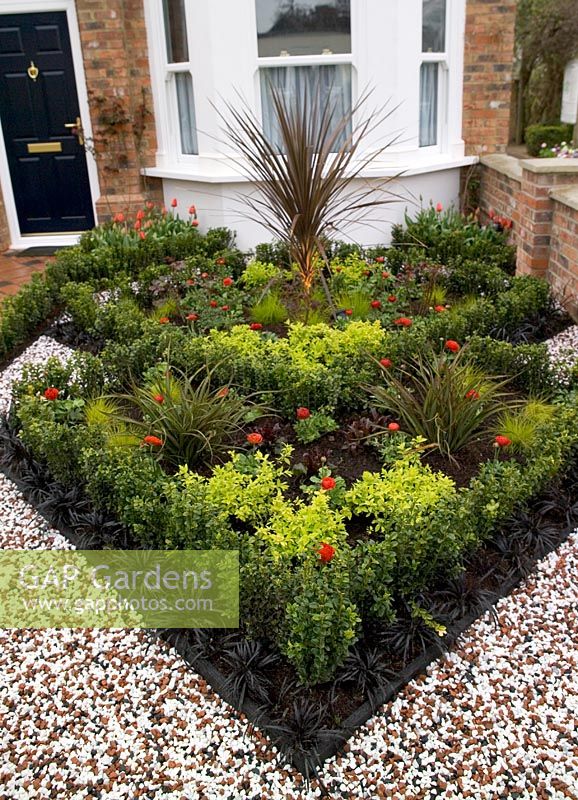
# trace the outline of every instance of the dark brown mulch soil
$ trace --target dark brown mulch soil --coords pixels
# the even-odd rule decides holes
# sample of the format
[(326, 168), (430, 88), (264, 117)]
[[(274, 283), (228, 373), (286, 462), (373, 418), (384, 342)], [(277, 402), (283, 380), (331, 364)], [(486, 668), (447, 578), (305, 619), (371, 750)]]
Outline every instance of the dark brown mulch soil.
[(422, 460), (435, 471), (439, 471), (453, 479), (458, 487), (465, 487), (479, 472), (480, 466), (487, 461), (496, 458), (503, 460), (508, 460), (508, 456), (497, 448), (489, 441), (475, 440), (449, 458), (438, 451), (426, 452)]

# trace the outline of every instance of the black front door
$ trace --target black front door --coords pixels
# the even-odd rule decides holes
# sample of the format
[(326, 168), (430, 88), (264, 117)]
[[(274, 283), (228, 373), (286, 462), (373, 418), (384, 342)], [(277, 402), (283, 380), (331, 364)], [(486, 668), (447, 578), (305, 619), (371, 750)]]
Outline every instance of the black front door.
[(81, 127), (75, 127), (80, 116), (66, 12), (0, 15), (0, 115), (21, 234), (78, 232), (94, 226), (91, 194)]

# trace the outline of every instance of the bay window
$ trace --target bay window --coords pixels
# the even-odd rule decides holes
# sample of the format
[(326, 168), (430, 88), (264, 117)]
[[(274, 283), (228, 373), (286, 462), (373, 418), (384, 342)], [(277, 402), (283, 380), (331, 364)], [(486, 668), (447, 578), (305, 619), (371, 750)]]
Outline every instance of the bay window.
[[(337, 120), (350, 111), (352, 106), (351, 41), (350, 0), (267, 0), (255, 0), (257, 31), (257, 45), (262, 118), (264, 130), (271, 142), (280, 147), (280, 137), (276, 125), (272, 96), (274, 92), (279, 93), (289, 105), (301, 102), (311, 103), (317, 101), (323, 106), (327, 101)], [(350, 133), (344, 130), (335, 146), (339, 147)]]

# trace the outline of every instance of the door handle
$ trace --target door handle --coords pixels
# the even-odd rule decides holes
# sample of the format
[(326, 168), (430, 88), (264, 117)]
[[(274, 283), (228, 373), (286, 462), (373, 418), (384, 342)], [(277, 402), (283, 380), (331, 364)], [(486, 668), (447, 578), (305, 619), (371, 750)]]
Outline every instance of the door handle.
[(72, 134), (77, 136), (79, 145), (84, 145), (84, 138), (83, 134), (82, 123), (80, 117), (78, 116), (75, 122), (69, 123), (65, 123), (63, 127), (70, 129)]

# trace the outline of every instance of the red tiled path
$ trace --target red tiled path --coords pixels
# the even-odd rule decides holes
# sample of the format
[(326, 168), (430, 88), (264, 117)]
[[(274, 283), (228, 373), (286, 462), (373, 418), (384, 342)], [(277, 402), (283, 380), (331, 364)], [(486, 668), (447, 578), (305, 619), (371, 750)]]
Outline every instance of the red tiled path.
[(30, 280), (32, 273), (44, 271), (47, 262), (53, 259), (48, 256), (25, 256), (21, 255), (16, 251), (7, 251), (0, 254), (0, 301), (5, 297), (16, 294), (22, 285)]

